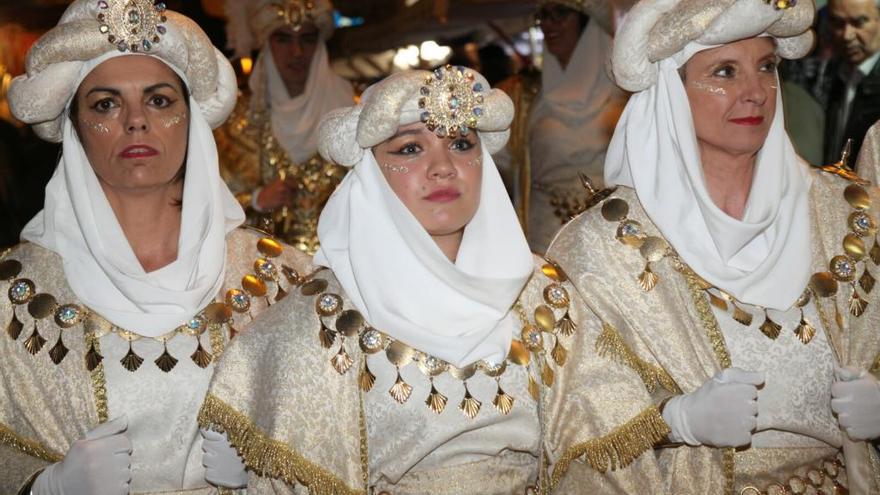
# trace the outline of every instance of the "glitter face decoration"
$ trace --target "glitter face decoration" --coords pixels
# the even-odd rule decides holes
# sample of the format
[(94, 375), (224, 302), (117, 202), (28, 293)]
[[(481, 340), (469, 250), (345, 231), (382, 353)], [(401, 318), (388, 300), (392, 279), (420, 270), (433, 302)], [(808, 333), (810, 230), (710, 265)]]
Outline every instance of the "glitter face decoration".
[(404, 165), (398, 165), (386, 163), (382, 163), (380, 167), (393, 173), (405, 174), (409, 172), (409, 168)]
[(468, 161), (467, 165), (471, 167), (478, 167), (482, 165), (482, 155), (478, 155), (478, 156)]
[(179, 113), (168, 118), (162, 120), (161, 122), (164, 128), (170, 128), (170, 127), (184, 123), (187, 119), (187, 113), (188, 112), (184, 111)]
[(102, 134), (109, 134), (110, 130), (108, 126), (103, 123), (88, 121), (83, 121), (82, 124), (87, 128), (97, 133)]
[(716, 95), (726, 95), (727, 93), (725, 89), (721, 87), (715, 86), (702, 81), (694, 81), (692, 84), (694, 88)]

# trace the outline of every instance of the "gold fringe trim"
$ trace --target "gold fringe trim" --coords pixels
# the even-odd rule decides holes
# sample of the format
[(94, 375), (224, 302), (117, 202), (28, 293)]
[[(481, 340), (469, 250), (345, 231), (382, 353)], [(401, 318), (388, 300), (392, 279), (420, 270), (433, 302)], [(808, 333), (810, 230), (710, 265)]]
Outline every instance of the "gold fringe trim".
[(633, 351), (629, 347), (615, 328), (608, 324), (603, 322), (603, 331), (597, 339), (595, 346), (598, 355), (612, 359), (634, 370), (640, 377), (644, 383), (649, 393), (653, 393), (660, 387), (674, 394), (681, 394), (680, 389), (669, 374), (665, 370), (642, 359)]
[(219, 325), (213, 324), (208, 326), (212, 354), (213, 356), (212, 362), (217, 363), (225, 349), (224, 325)]
[(656, 443), (666, 438), (671, 431), (664, 421), (657, 406), (650, 406), (640, 414), (603, 437), (586, 441), (568, 448), (554, 467), (550, 483), (551, 489), (555, 488), (567, 471), (571, 462), (575, 459), (584, 456), (587, 463), (594, 469), (602, 473), (624, 467), (628, 465), (645, 452), (652, 450)]
[(30, 456), (52, 463), (60, 462), (64, 456), (54, 452), (35, 441), (23, 438), (19, 436), (5, 425), (0, 424), (0, 443), (22, 452)]
[[(95, 405), (99, 423), (104, 423), (108, 421), (109, 415), (106, 387), (106, 380), (104, 372), (103, 359), (90, 373), (95, 401)], [(94, 332), (86, 332), (85, 337), (86, 343), (86, 347), (94, 346), (95, 351), (100, 353), (100, 348), (99, 341)]]
[(279, 479), (291, 485), (301, 484), (308, 488), (310, 495), (365, 495), (367, 491), (350, 488), (336, 476), (292, 450), (287, 444), (270, 438), (252, 423), (250, 419), (234, 409), (215, 396), (208, 394), (198, 416), (198, 424), (203, 427), (216, 427), (227, 433), (231, 444), (235, 446), (249, 468), (260, 475)]

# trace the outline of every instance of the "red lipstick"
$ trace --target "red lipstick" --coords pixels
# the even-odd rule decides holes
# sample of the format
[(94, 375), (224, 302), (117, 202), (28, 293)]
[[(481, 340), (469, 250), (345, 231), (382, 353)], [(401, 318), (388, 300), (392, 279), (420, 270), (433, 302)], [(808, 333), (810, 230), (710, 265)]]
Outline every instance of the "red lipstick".
[(755, 126), (761, 125), (764, 121), (764, 117), (760, 116), (756, 116), (752, 117), (747, 117), (730, 119), (730, 121), (738, 125)]
[(159, 154), (157, 150), (149, 146), (139, 144), (137, 145), (128, 146), (118, 155), (123, 158), (142, 158), (155, 156)]
[(453, 201), (461, 196), (461, 194), (457, 189), (450, 187), (438, 189), (432, 192), (428, 195), (423, 198), (424, 199), (430, 201), (443, 203)]

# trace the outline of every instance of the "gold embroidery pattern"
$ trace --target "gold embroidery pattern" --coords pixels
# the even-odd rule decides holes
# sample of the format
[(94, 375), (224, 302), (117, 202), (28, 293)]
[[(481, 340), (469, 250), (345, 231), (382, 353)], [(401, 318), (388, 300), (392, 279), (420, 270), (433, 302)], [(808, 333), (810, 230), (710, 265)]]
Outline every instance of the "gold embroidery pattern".
[(681, 390), (668, 373), (661, 367), (652, 364), (642, 359), (633, 351), (629, 347), (617, 331), (607, 323), (603, 323), (603, 330), (596, 342), (596, 350), (598, 355), (602, 357), (608, 357), (636, 371), (644, 383), (649, 393), (653, 393), (660, 387), (674, 394), (682, 394)]
[(206, 398), (198, 417), (199, 424), (204, 427), (218, 427), (229, 436), (230, 443), (234, 446), (250, 468), (260, 475), (280, 479), (292, 485), (301, 484), (308, 488), (311, 495), (365, 495), (367, 491), (350, 488), (339, 478), (323, 468), (313, 463), (284, 443), (270, 438), (249, 419), (210, 393)]
[(655, 444), (668, 436), (670, 431), (656, 406), (650, 406), (626, 423), (618, 427), (603, 437), (589, 440), (571, 447), (567, 450), (554, 467), (550, 483), (551, 489), (556, 487), (567, 471), (572, 461), (583, 456), (588, 464), (594, 469), (602, 473), (624, 467), (628, 465), (643, 453), (652, 449)]
[[(95, 401), (95, 405), (99, 423), (103, 423), (107, 422), (109, 418), (109, 414), (106, 389), (106, 383), (103, 362), (101, 362), (91, 370), (90, 374)], [(93, 332), (86, 332), (85, 337), (88, 346), (100, 353), (99, 341)]]
[(0, 442), (33, 457), (52, 463), (58, 462), (62, 460), (64, 456), (54, 452), (35, 441), (23, 438), (19, 436), (5, 425), (0, 424)]

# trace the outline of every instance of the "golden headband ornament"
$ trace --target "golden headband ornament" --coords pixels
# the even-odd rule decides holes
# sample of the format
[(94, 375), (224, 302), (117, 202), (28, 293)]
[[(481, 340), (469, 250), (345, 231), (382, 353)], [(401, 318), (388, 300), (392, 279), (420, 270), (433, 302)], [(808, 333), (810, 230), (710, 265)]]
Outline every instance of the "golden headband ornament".
[(474, 74), (462, 67), (447, 66), (437, 69), (425, 79), (424, 85), (420, 88), (419, 109), (423, 110), (419, 119), (440, 138), (448, 137), (453, 138), (460, 134), (467, 135), (470, 130), (477, 128), (478, 120), (483, 114), (483, 85), (479, 82), (475, 82)]
[(277, 13), (278, 17), (283, 19), (285, 24), (289, 26), (295, 31), (299, 31), (306, 22), (314, 21), (315, 2), (311, 0), (287, 0), (274, 2), (271, 5), (277, 8)]
[(161, 24), (168, 20), (164, 14), (166, 7), (164, 3), (155, 3), (151, 0), (98, 0), (98, 9), (97, 20), (101, 23), (99, 29), (102, 34), (107, 35), (107, 40), (116, 46), (119, 51), (124, 52), (128, 50), (132, 52), (150, 51), (154, 43), (160, 42), (160, 35), (166, 34), (166, 28)]
[(768, 5), (772, 5), (775, 10), (785, 10), (793, 7), (797, 5), (797, 0), (764, 0)]

